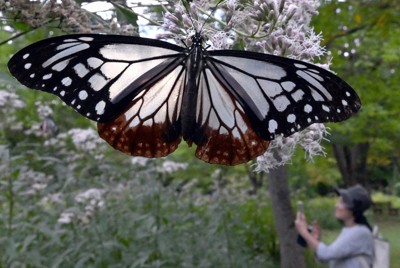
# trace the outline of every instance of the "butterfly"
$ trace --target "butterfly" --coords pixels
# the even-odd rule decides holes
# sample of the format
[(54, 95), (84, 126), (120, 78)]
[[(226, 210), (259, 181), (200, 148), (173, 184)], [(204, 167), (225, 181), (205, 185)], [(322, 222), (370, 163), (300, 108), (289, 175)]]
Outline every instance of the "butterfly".
[(25, 86), (54, 94), (82, 115), (97, 122), (98, 134), (114, 148), (132, 156), (163, 157), (176, 150), (182, 139), (190, 145), (196, 144), (196, 157), (212, 164), (234, 165), (247, 162), (264, 153), (276, 135), (288, 136), (318, 122), (338, 122), (348, 118), (360, 109), (361, 103), (355, 91), (344, 81), (329, 71), (309, 63), (287, 58), (254, 52), (231, 50), (207, 50), (202, 36), (198, 33), (192, 37), (190, 46), (183, 47), (158, 40), (136, 37), (116, 35), (84, 34), (59, 36), (43, 40), (23, 48), (12, 57), (8, 64), (11, 74)]

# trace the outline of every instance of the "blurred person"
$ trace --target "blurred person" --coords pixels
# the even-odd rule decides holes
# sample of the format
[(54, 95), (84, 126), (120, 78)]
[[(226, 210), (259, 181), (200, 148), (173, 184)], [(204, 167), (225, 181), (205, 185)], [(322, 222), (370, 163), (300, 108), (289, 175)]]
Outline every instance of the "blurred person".
[(314, 252), (317, 259), (322, 262), (329, 264), (329, 268), (357, 268), (372, 267), (374, 255), (374, 246), (372, 229), (363, 213), (372, 205), (371, 197), (367, 190), (360, 185), (356, 185), (345, 189), (337, 189), (335, 190), (339, 197), (335, 207), (335, 217), (343, 223), (343, 227), (339, 235), (334, 242), (328, 245), (320, 241), (321, 235), (321, 230), (317, 222), (314, 221), (311, 229), (307, 223), (304, 213), (299, 211), (296, 218), (295, 225), (298, 232), (305, 241), (308, 247)]

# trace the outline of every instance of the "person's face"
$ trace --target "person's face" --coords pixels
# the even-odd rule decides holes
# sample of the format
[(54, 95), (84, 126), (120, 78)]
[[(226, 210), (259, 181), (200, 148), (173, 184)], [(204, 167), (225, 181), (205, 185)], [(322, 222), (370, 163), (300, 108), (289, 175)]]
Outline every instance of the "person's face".
[(339, 198), (335, 206), (335, 217), (340, 220), (344, 221), (352, 218), (353, 216), (353, 214), (351, 210), (347, 208), (343, 201), (342, 197), (339, 197)]

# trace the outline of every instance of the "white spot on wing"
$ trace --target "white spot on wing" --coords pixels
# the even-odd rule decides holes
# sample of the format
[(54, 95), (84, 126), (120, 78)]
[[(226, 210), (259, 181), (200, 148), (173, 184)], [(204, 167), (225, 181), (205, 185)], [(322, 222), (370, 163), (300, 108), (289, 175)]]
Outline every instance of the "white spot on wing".
[(309, 86), (309, 88), (311, 91), (312, 97), (313, 97), (315, 101), (324, 101), (324, 98), (313, 88)]
[(175, 54), (180, 53), (173, 50), (157, 47), (141, 45), (133, 44), (110, 44), (102, 47), (99, 52), (104, 58), (112, 60), (117, 60), (136, 61), (154, 57)]
[(30, 63), (26, 63), (24, 66), (25, 69), (27, 70), (31, 68), (32, 64)]
[(303, 99), (304, 93), (304, 91), (300, 89), (291, 94), (293, 99), (297, 102)]
[(104, 101), (101, 101), (97, 103), (95, 107), (96, 112), (99, 116), (100, 115), (104, 114), (104, 111), (106, 104)]
[(125, 112), (124, 116), (125, 114), (125, 118), (128, 122), (132, 117), (136, 116), (138, 112), (142, 105), (143, 101), (141, 98), (140, 100), (139, 100), (126, 112)]
[(241, 137), (240, 133), (236, 127), (232, 130), (231, 134), (232, 132), (233, 137), (237, 138), (241, 138)]
[(229, 133), (227, 129), (221, 126), (219, 132), (220, 135), (228, 135)]
[(328, 106), (324, 105), (322, 105), (322, 109), (327, 112), (330, 112), (330, 110)]
[(63, 61), (62, 61), (56, 64), (52, 67), (52, 71), (53, 70), (60, 72), (66, 68), (70, 60), (68, 59)]
[(209, 83), (211, 96), (211, 100), (214, 107), (218, 109), (218, 114), (222, 122), (226, 124), (226, 126), (230, 128), (234, 127), (235, 121), (234, 122), (233, 112), (235, 108), (233, 102), (232, 104), (232, 99), (220, 85), (212, 74), (210, 69), (206, 69), (206, 72)]
[(302, 69), (308, 68), (305, 66), (305, 65), (297, 63), (293, 64), (295, 65), (295, 67)]
[(30, 78), (34, 78), (35, 76), (35, 74), (33, 72), (31, 75), (30, 73)]
[(80, 37), (79, 40), (91, 42), (89, 41), (93, 41), (94, 38), (92, 37)]
[(312, 110), (312, 106), (308, 104), (307, 103), (304, 107), (304, 111), (307, 113), (310, 113)]
[(288, 106), (289, 104), (290, 106), (290, 101), (288, 100), (286, 96), (277, 96), (273, 101), (273, 103), (276, 109), (280, 112), (284, 111)]
[[(161, 107), (166, 105), (165, 101), (166, 102), (172, 89), (177, 76), (178, 72), (175, 71), (170, 73), (165, 77), (159, 81), (148, 90), (143, 96), (144, 104), (140, 110), (139, 113), (140, 118), (144, 119), (145, 118), (151, 116)], [(164, 119), (165, 121), (165, 116)]]
[(306, 71), (305, 72), (316, 79), (321, 82), (325, 81), (324, 80), (321, 76), (312, 72)]
[(290, 123), (294, 123), (296, 119), (296, 116), (293, 114), (289, 114), (287, 117), (287, 121)]
[(106, 62), (101, 66), (100, 70), (108, 79), (112, 79), (114, 78), (122, 72), (128, 65), (128, 63), (122, 63), (110, 62)]
[(85, 65), (81, 63), (77, 63), (79, 64), (76, 64), (73, 68), (76, 74), (81, 78), (88, 74), (89, 73), (89, 69), (87, 69)]
[(241, 131), (243, 133), (245, 133), (248, 129), (248, 128), (241, 115), (238, 111), (235, 111), (235, 115), (236, 123), (238, 127)]
[(276, 129), (278, 128), (278, 124), (275, 120), (271, 119), (269, 122), (268, 132), (269, 131), (271, 133), (275, 133)]
[(27, 53), (23, 55), (23, 59), (24, 59), (28, 58), (30, 54), (28, 53)]
[(56, 49), (57, 50), (61, 50), (77, 45), (81, 43), (77, 42), (71, 42), (69, 43), (65, 43), (57, 46)]
[(348, 104), (346, 100), (342, 100), (342, 104), (345, 106), (349, 105)]
[(208, 122), (209, 122), (209, 127), (213, 129), (217, 130), (220, 126), (218, 118), (215, 113), (214, 110), (211, 110)]
[(64, 86), (70, 86), (72, 82), (72, 79), (70, 77), (66, 77), (62, 79), (61, 82)]
[(212, 58), (214, 58), (245, 71), (252, 74), (252, 75), (257, 76), (268, 79), (279, 80), (286, 76), (287, 74), (285, 70), (282, 67), (261, 61), (244, 58), (235, 57), (227, 56), (216, 56)]
[(130, 123), (129, 126), (131, 128), (133, 128), (139, 125), (140, 121), (137, 115)]
[(290, 81), (286, 81), (281, 83), (282, 87), (286, 90), (284, 91), (290, 92), (294, 89), (296, 85), (292, 82)]
[(99, 59), (94, 57), (89, 57), (91, 58), (88, 58), (87, 62), (89, 66), (90, 67), (94, 69), (95, 69), (102, 65), (103, 63), (103, 61)]
[(63, 58), (82, 51), (87, 49), (90, 47), (89, 44), (81, 44), (64, 50), (56, 54), (49, 59), (45, 61), (42, 65), (43, 68), (45, 68), (57, 61)]
[(159, 110), (154, 117), (154, 123), (164, 123), (166, 120), (167, 115), (166, 112), (167, 114), (167, 109), (166, 105), (163, 105)]
[[(253, 101), (257, 109), (256, 112), (256, 116), (262, 121), (267, 115), (269, 111), (269, 104), (263, 94), (261, 90), (256, 90), (260, 87), (257, 85), (256, 80), (249, 76), (232, 68), (224, 67), (221, 64), (220, 67), (226, 69), (244, 89), (244, 93), (246, 93), (249, 98)], [(245, 90), (247, 88), (251, 88), (253, 90)], [(267, 95), (270, 93), (266, 92), (264, 93)], [(259, 80), (261, 81), (265, 81), (267, 80)], [(230, 56), (226, 58), (231, 58)], [(278, 85), (280, 88), (279, 84)]]
[(295, 73), (304, 79), (316, 88), (327, 97), (328, 100), (332, 100), (332, 96), (331, 95), (317, 80), (305, 72), (299, 70)]
[(98, 91), (102, 89), (107, 83), (107, 80), (104, 79), (104, 77), (97, 73), (90, 77), (88, 81), (90, 84), (93, 90)]
[(50, 73), (45, 75), (41, 78), (44, 80), (47, 80), (51, 78), (52, 77), (52, 73)]
[(79, 93), (79, 95), (78, 95), (81, 100), (85, 100), (88, 96), (88, 95), (87, 91), (83, 90), (82, 89)]
[(110, 92), (110, 97), (111, 101), (115, 101), (113, 100), (120, 95), (126, 87), (142, 75), (159, 64), (163, 61), (165, 61), (163, 59), (160, 59), (156, 60), (146, 61), (134, 64), (131, 64), (115, 82), (111, 85), (109, 90)]
[(349, 97), (350, 97), (351, 93), (350, 95), (350, 92), (346, 91), (346, 96)]
[[(261, 79), (259, 79), (260, 87), (261, 85), (262, 89), (266, 95), (270, 97), (274, 97), (278, 95), (283, 92), (281, 85), (278, 83), (267, 80)], [(261, 95), (260, 97), (262, 97)]]

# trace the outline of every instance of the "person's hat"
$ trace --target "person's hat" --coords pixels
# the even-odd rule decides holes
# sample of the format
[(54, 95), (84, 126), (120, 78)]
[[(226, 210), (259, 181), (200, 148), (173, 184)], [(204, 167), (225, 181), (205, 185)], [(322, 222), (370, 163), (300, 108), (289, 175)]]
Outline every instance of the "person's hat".
[(343, 201), (347, 208), (348, 208), (354, 211), (358, 211), (362, 213), (366, 210), (372, 205), (372, 201), (369, 193), (365, 188), (358, 184), (357, 185), (344, 189), (335, 189), (335, 192), (342, 197)]

